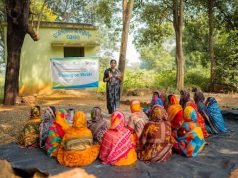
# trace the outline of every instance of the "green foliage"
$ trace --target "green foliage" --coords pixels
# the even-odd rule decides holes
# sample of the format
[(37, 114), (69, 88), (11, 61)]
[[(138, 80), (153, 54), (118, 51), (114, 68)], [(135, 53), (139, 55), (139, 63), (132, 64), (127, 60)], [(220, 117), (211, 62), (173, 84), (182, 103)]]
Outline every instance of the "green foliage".
[[(124, 86), (124, 91), (149, 88), (150, 89), (159, 89), (166, 90), (166, 92), (171, 93), (179, 93), (179, 92), (176, 88), (176, 71), (174, 70), (169, 70), (161, 72), (160, 72), (153, 70), (144, 70), (140, 69), (134, 70), (129, 69), (131, 70), (127, 70), (125, 74), (125, 78), (123, 88)], [(185, 79), (185, 87), (191, 89), (195, 88), (199, 88), (203, 90), (203, 91), (207, 91), (207, 87), (209, 82), (209, 69), (204, 68), (200, 66), (201, 67), (190, 69), (186, 72)], [(98, 92), (102, 92), (105, 93), (106, 89), (106, 83), (103, 82), (103, 75), (104, 69), (100, 69), (100, 80), (99, 85)]]
[(171, 53), (164, 49), (164, 47), (158, 47), (155, 45), (148, 45), (150, 46), (145, 46), (140, 49), (141, 58), (142, 62), (142, 68), (151, 69), (153, 69), (160, 72), (162, 71), (171, 70), (174, 68), (175, 68), (175, 60)]
[(134, 89), (144, 88), (148, 88), (152, 86), (153, 78), (153, 74), (152, 76), (153, 71), (139, 70), (134, 71), (127, 70), (124, 76), (125, 76), (124, 82), (123, 86), (125, 90)]
[[(135, 71), (133, 70), (127, 70), (125, 74), (124, 88), (126, 92), (127, 90), (140, 89), (147, 88), (154, 89), (161, 89), (165, 90), (170, 93), (177, 93), (176, 86), (176, 71), (174, 70), (169, 70), (161, 72), (160, 72), (153, 70), (142, 70), (140, 69)], [(200, 67), (188, 70), (185, 76), (185, 87), (191, 89), (195, 88), (199, 88), (205, 91), (207, 90), (207, 86), (209, 82), (209, 70), (201, 67)], [(102, 90), (102, 84), (100, 90)]]
[[(30, 10), (35, 14), (33, 18), (34, 20), (38, 20), (38, 16), (40, 12), (41, 14), (41, 9), (44, 2), (44, 0), (32, 0), (30, 6)], [(51, 9), (49, 9), (47, 2), (43, 9), (42, 15), (42, 19), (40, 20), (47, 21), (55, 21), (57, 17)]]
[(209, 78), (210, 77), (209, 73), (209, 69), (200, 67), (196, 68), (194, 68), (187, 71), (185, 75), (185, 86), (191, 90), (194, 88), (198, 88), (204, 90), (202, 91), (206, 91), (208, 90)]
[(236, 0), (217, 0), (216, 4), (215, 5), (215, 10), (216, 24), (216, 28), (218, 29), (222, 29), (224, 26), (227, 31), (234, 30), (238, 28), (238, 1)]
[(160, 88), (161, 89), (165, 89), (168, 91), (174, 92), (176, 87), (176, 73), (174, 70), (168, 71), (158, 72), (154, 70), (138, 70), (136, 71), (127, 71), (125, 75), (124, 88), (126, 90), (136, 89), (145, 88), (156, 89)]
[(117, 51), (118, 51), (119, 47), (119, 40), (118, 35), (120, 34), (115, 33), (115, 31), (105, 26), (100, 26), (98, 30), (98, 41), (100, 44), (100, 48), (98, 52), (98, 56), (101, 56), (101, 58), (107, 58), (107, 60), (113, 58), (113, 53)]
[(106, 91), (106, 83), (104, 82), (103, 81), (104, 72), (105, 68), (103, 68), (100, 66), (99, 81), (99, 86), (97, 90), (97, 91), (101, 93), (105, 93)]
[(208, 50), (208, 26), (207, 21), (208, 21), (206, 13), (201, 13), (196, 16), (196, 19), (191, 19), (186, 21), (186, 27), (184, 31), (184, 43), (183, 43), (185, 51), (186, 61), (186, 67), (188, 68), (192, 68), (197, 66), (201, 64), (202, 66), (207, 67), (209, 63)]
[(85, 23), (89, 23), (94, 24), (95, 22), (95, 5), (97, 1), (95, 0), (83, 0), (85, 1), (77, 0), (69, 0), (65, 1), (57, 0), (50, 0), (52, 1), (48, 1), (48, 5), (51, 10), (52, 10), (57, 17), (56, 21), (63, 22)]
[(232, 30), (232, 31), (220, 33), (218, 41), (219, 42), (215, 47), (215, 51), (217, 63), (216, 74), (216, 79), (217, 79), (215, 83), (220, 84), (221, 84), (227, 87), (227, 90), (230, 90), (237, 91), (238, 89), (238, 46), (238, 30)]
[(104, 23), (109, 27), (111, 27), (112, 21), (113, 11), (111, 10), (111, 6), (113, 6), (113, 4), (115, 8), (115, 3), (116, 2), (112, 2), (109, 0), (103, 0), (99, 1), (97, 5), (95, 10), (96, 10), (97, 17)]
[(155, 79), (153, 83), (153, 88), (159, 88), (166, 89), (168, 91), (175, 91), (176, 85), (176, 71), (174, 70), (166, 70), (168, 71), (158, 72), (160, 73), (155, 73)]

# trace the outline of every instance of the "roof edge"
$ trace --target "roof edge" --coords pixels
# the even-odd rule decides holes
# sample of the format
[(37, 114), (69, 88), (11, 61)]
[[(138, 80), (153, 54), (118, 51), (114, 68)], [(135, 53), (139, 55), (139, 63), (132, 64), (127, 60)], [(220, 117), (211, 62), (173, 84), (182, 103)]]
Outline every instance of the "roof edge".
[[(40, 23), (40, 27), (56, 28), (60, 28), (60, 27), (64, 28), (79, 29), (77, 28), (87, 29), (91, 29), (95, 30), (99, 28), (98, 27), (94, 25), (90, 24), (76, 23), (71, 23), (59, 22), (55, 22), (41, 21)], [(6, 22), (2, 22), (4, 23), (0, 23), (5, 26), (6, 25), (8, 24)], [(38, 22), (36, 21), (34, 21), (34, 25), (37, 25)]]

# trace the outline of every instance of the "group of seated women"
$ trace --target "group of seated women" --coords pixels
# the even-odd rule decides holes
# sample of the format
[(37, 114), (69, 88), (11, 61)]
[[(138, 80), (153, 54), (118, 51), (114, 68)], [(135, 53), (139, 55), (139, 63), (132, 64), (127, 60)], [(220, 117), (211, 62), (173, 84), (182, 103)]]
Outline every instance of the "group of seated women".
[(124, 113), (118, 109), (112, 113), (110, 123), (105, 120), (100, 107), (94, 107), (91, 112), (91, 117), (88, 121), (84, 112), (68, 112), (63, 109), (56, 111), (55, 107), (51, 106), (46, 108), (42, 115), (39, 106), (32, 107), (30, 119), (26, 123), (18, 140), (18, 144), (27, 147), (35, 147), (39, 146), (45, 150), (48, 156), (52, 157), (56, 157), (59, 163), (66, 166), (85, 166), (91, 164), (99, 157), (103, 164), (108, 164), (120, 166), (134, 164), (138, 159), (147, 162), (159, 162), (169, 160), (172, 155), (172, 151), (176, 152), (187, 157), (196, 157), (200, 151), (204, 148), (205, 143), (205, 138), (211, 135), (226, 132), (223, 118), (215, 98), (209, 97), (205, 102), (205, 97), (201, 91), (196, 91), (194, 95), (194, 100), (190, 98), (190, 93), (186, 90), (181, 91), (180, 101), (179, 102), (174, 94), (167, 97), (162, 97), (160, 91), (154, 91), (152, 100), (148, 108), (143, 110), (139, 100), (132, 100), (130, 106), (131, 113), (127, 120)]

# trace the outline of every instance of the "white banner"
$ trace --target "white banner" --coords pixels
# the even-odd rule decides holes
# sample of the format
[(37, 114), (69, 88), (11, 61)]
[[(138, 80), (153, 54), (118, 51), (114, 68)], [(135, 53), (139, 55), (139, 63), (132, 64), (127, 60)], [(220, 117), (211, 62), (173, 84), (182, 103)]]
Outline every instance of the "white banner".
[(96, 57), (73, 57), (71, 58), (51, 58), (50, 66), (51, 70), (51, 79), (53, 83), (53, 88), (56, 89), (76, 89), (83, 88), (98, 87), (99, 75), (99, 65), (98, 58)]

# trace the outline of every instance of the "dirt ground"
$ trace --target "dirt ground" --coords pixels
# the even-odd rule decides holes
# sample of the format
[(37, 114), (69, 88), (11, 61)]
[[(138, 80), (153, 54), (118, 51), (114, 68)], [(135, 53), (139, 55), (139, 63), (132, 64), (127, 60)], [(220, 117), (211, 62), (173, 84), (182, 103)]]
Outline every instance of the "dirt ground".
[[(78, 91), (72, 90), (59, 90), (50, 95), (46, 96), (29, 96), (32, 101), (25, 104), (20, 104), (15, 106), (7, 107), (0, 105), (0, 145), (9, 143), (15, 141), (20, 132), (29, 116), (30, 107), (35, 104), (41, 105), (42, 110), (48, 106), (53, 105), (58, 109), (65, 108), (63, 109), (73, 108), (77, 111), (82, 111), (86, 112), (88, 117), (92, 107), (97, 106), (101, 107), (104, 113), (107, 113), (106, 102), (106, 97), (104, 94), (93, 91), (83, 90)], [(238, 94), (215, 94), (205, 93), (205, 96), (212, 96), (216, 98), (219, 104), (222, 109), (230, 108), (238, 106)], [(123, 96), (121, 99), (121, 104), (120, 108), (122, 111), (129, 112), (129, 104), (132, 99), (138, 99), (144, 102), (150, 102), (152, 93), (152, 91), (147, 90), (137, 92), (138, 96)]]

